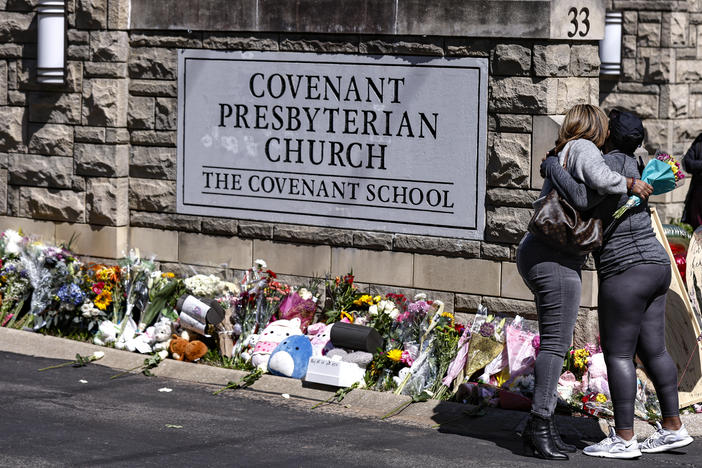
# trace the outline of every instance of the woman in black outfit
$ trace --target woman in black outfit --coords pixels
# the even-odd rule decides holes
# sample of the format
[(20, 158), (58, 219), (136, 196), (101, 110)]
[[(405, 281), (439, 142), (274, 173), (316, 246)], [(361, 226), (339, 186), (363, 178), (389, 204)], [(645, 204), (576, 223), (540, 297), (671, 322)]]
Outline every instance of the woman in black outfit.
[(702, 224), (702, 133), (697, 136), (682, 160), (683, 169), (692, 176), (686, 199), (682, 218), (682, 222), (690, 224), (695, 229)]

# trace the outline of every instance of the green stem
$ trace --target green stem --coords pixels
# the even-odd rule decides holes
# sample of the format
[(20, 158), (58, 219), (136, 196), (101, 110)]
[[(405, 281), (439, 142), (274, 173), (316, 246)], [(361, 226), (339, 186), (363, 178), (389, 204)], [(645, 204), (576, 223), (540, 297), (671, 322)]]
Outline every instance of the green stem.
[(69, 362), (65, 362), (60, 364), (49, 366), (44, 368), (38, 369), (38, 371), (42, 371), (52, 369), (59, 368), (75, 364), (78, 362), (76, 361), (71, 361)]
[(114, 375), (110, 377), (111, 380), (117, 378), (121, 376), (132, 372), (138, 369), (143, 367), (143, 365), (140, 365), (130, 369)]
[(399, 413), (405, 409), (409, 406), (415, 401), (411, 399), (410, 400), (398, 406), (382, 416), (381, 419), (383, 420), (393, 416)]

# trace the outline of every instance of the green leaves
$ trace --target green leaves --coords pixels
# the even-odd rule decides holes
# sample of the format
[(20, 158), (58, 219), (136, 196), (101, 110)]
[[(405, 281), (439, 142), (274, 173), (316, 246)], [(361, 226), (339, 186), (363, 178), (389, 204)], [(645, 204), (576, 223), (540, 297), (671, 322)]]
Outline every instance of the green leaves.
[(146, 376), (153, 376), (153, 373), (149, 370), (158, 366), (158, 364), (164, 359), (157, 353), (144, 360), (143, 364), (111, 376), (109, 380), (115, 379), (119, 377), (140, 369), (142, 373)]
[(77, 367), (81, 367), (85, 366), (91, 362), (100, 359), (104, 356), (104, 352), (100, 351), (95, 351), (92, 355), (86, 356), (81, 356), (80, 354), (76, 354), (76, 360), (67, 362), (39, 369), (37, 371), (41, 371), (69, 366)]
[(321, 401), (310, 408), (314, 409), (323, 404), (329, 403), (333, 401), (340, 403), (346, 396), (346, 395), (359, 386), (359, 382), (357, 382), (352, 385), (348, 387), (341, 388), (336, 391), (335, 394), (330, 397), (326, 400)]
[(254, 383), (263, 375), (264, 371), (260, 368), (256, 368), (250, 373), (244, 376), (237, 382), (229, 381), (225, 387), (212, 393), (216, 395), (226, 390), (230, 389), (235, 390), (235, 389), (244, 388), (248, 387)]

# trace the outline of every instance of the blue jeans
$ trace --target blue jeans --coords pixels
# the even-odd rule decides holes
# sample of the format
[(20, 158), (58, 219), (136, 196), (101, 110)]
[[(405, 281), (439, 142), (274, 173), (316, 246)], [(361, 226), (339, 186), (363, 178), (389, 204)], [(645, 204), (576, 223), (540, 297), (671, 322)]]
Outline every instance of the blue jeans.
[(557, 402), (557, 386), (566, 354), (571, 344), (580, 302), (581, 290), (581, 270), (585, 257), (577, 257), (562, 253), (534, 238), (531, 234), (527, 234), (520, 244), (517, 253), (517, 265), (519, 273), (535, 297), (540, 337), (540, 347), (535, 364), (535, 383), (532, 413), (547, 418), (552, 416)]

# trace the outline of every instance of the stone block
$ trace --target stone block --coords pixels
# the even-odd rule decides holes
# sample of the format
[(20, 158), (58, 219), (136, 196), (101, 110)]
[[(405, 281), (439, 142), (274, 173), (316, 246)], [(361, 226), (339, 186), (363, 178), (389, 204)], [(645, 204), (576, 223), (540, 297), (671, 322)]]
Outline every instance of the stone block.
[(236, 33), (228, 34), (224, 32), (205, 32), (203, 36), (203, 46), (208, 49), (243, 50), (261, 50), (274, 51), (279, 50), (278, 35), (269, 35), (243, 36)]
[(90, 31), (83, 31), (72, 28), (67, 29), (67, 39), (69, 44), (80, 45), (90, 45)]
[(536, 306), (533, 300), (529, 301), (497, 297), (484, 296), (482, 302), (485, 305), (490, 313), (505, 316), (509, 316), (513, 317), (519, 315), (529, 320), (535, 320), (537, 317)]
[(570, 71), (572, 75), (577, 76), (598, 77), (599, 73), (600, 63), (598, 47), (591, 45), (574, 45), (571, 47), (570, 58)]
[(539, 77), (560, 76), (566, 76), (570, 75), (569, 68), (571, 61), (571, 53), (570, 46), (566, 44), (540, 45), (541, 44), (534, 45), (533, 60), (533, 70), (535, 75)]
[(651, 154), (655, 154), (655, 151), (664, 148), (671, 148), (673, 141), (673, 131), (672, 129), (673, 121), (669, 120), (660, 120), (648, 119), (643, 121), (644, 128), (646, 129), (646, 138), (644, 141), (644, 148)]
[(581, 348), (588, 344), (595, 344), (599, 342), (599, 336), (598, 315), (596, 310), (585, 309), (581, 308), (576, 319), (573, 340), (573, 345), (577, 348)]
[(111, 128), (109, 127), (105, 129), (105, 142), (111, 144), (125, 145), (130, 143), (130, 134), (128, 128)]
[(273, 240), (286, 241), (284, 242), (306, 243), (332, 245), (348, 246), (352, 245), (353, 239), (353, 231), (341, 229), (325, 228), (313, 226), (286, 224), (273, 224)]
[(117, 127), (126, 127), (127, 123), (128, 93), (128, 81), (125, 79), (117, 79), (97, 78), (84, 81), (82, 114), (84, 123), (90, 125), (95, 125)]
[(8, 177), (8, 169), (0, 169), (0, 213), (7, 213)]
[(12, 58), (14, 59), (18, 59), (24, 56), (23, 50), (25, 45), (21, 44), (5, 43), (7, 44), (0, 44), (0, 58), (4, 59), (8, 59)]
[(640, 11), (638, 17), (640, 23), (662, 23), (662, 11)]
[(105, 143), (105, 127), (98, 127), (76, 126), (74, 129), (74, 141), (77, 143)]
[(530, 170), (530, 135), (515, 133), (494, 133), (491, 139), (491, 143), (488, 148), (488, 162), (487, 167), (488, 177), (487, 182), (489, 186), (514, 187), (528, 187)]
[(451, 291), (460, 293), (499, 295), (501, 268), (500, 263), (487, 260), (477, 259), (450, 258), (446, 257), (414, 254), (414, 275), (413, 284), (415, 288), (423, 288), (435, 290)]
[(622, 47), (621, 51), (622, 57), (627, 58), (636, 58), (637, 42), (637, 37), (633, 35), (624, 35), (622, 39)]
[(270, 223), (250, 221), (241, 220), (238, 224), (238, 233), (240, 237), (264, 239), (272, 240), (274, 224)]
[(129, 208), (136, 210), (174, 213), (176, 210), (176, 191), (175, 182), (163, 180), (130, 178), (130, 187)]
[(201, 225), (203, 234), (212, 234), (230, 236), (234, 236), (238, 234), (238, 221), (233, 219), (209, 218), (203, 218)]
[(501, 296), (508, 298), (528, 300), (533, 300), (533, 294), (524, 282), (518, 271), (515, 263), (503, 262), (502, 264), (501, 287)]
[(129, 45), (127, 31), (92, 31), (90, 34), (90, 53), (91, 61), (96, 62), (126, 62), (129, 54)]
[(582, 273), (581, 305), (583, 307), (597, 307), (598, 295), (598, 278), (595, 271), (585, 270)]
[(527, 208), (501, 207), (487, 207), (485, 236), (486, 240), (492, 240), (502, 242), (509, 242), (518, 243), (527, 230), (528, 225), (534, 210)]
[(157, 97), (155, 104), (155, 130), (176, 130), (177, 126), (177, 99), (171, 98)]
[(318, 36), (313, 38), (303, 35), (290, 35), (281, 37), (279, 45), (279, 50), (283, 51), (304, 52), (331, 53), (358, 53), (359, 47), (359, 36), (338, 35), (330, 36)]
[(152, 80), (147, 80), (131, 79), (129, 86), (129, 91), (132, 96), (162, 96), (173, 97), (177, 96), (177, 90), (176, 81)]
[(0, 231), (4, 231), (10, 229), (17, 231), (21, 230), (26, 233), (31, 233), (32, 236), (36, 236), (37, 239), (49, 242), (53, 242), (55, 237), (55, 223), (50, 221), (43, 221), (27, 218), (8, 216), (0, 216)]
[(7, 105), (8, 101), (7, 97), (8, 91), (8, 83), (7, 79), (8, 73), (8, 67), (7, 62), (3, 61), (0, 64), (0, 105), (3, 106)]
[(32, 27), (32, 22), (34, 15), (23, 13), (25, 12), (16, 12), (0, 11), (0, 42), (5, 43), (16, 42), (32, 42), (36, 40), (36, 29)]
[(661, 23), (640, 23), (638, 29), (638, 36), (637, 45), (644, 47), (660, 47), (661, 43)]
[(131, 211), (129, 220), (130, 226), (134, 226), (164, 230), (174, 230), (190, 232), (201, 232), (201, 221), (198, 216), (180, 215), (169, 213), (160, 213), (141, 211)]
[(128, 0), (108, 0), (108, 25), (109, 29), (119, 29), (124, 30), (129, 28), (129, 19), (131, 7), (131, 2)]
[(533, 190), (514, 189), (500, 188), (489, 188), (486, 193), (486, 204), (498, 206), (512, 206), (517, 207), (532, 208), (534, 202), (538, 197), (541, 191)]
[(485, 57), (485, 58), (489, 57), (494, 45), (494, 41), (487, 39), (460, 37), (446, 37), (446, 45), (447, 55), (452, 56)]
[(8, 161), (8, 167), (10, 171), (10, 182), (15, 185), (25, 185), (68, 189), (72, 188), (73, 178), (73, 159), (70, 157), (57, 157), (15, 153), (10, 153)]
[(352, 271), (357, 281), (378, 284), (404, 286), (412, 285), (413, 271), (413, 255), (408, 253), (366, 250), (351, 248), (331, 248), (331, 275), (343, 275)]
[(531, 49), (518, 44), (498, 44), (495, 48), (492, 62), (492, 75), (499, 75), (514, 76), (517, 75), (529, 75), (531, 68)]
[(601, 101), (600, 105), (606, 113), (615, 108), (622, 108), (634, 113), (643, 119), (650, 118), (654, 118), (658, 117), (659, 103), (659, 97), (655, 95), (646, 94), (609, 93)]
[(252, 241), (231, 237), (210, 236), (202, 234), (190, 233), (178, 233), (178, 258), (181, 263), (210, 266), (225, 266), (229, 268), (245, 269), (250, 267), (252, 263)]
[(489, 103), (493, 112), (533, 114), (546, 113), (548, 106), (548, 83), (544, 80), (538, 80), (536, 81), (529, 77), (490, 77), (489, 88)]
[(685, 84), (681, 84), (679, 85), (661, 85), (660, 104), (660, 118), (672, 118), (670, 119), (684, 118), (688, 116), (688, 104), (690, 95), (689, 92), (689, 86)]
[(85, 62), (84, 64), (84, 72), (85, 78), (126, 78), (128, 74), (127, 71), (127, 62)]
[(129, 249), (138, 249), (143, 257), (155, 256), (156, 260), (161, 261), (166, 261), (177, 262), (179, 249), (178, 232), (138, 227), (130, 227), (128, 241)]
[(676, 64), (676, 81), (679, 83), (698, 83), (702, 82), (702, 60), (678, 60)]
[(661, 46), (666, 47), (684, 47), (688, 45), (689, 29), (689, 25), (688, 14), (685, 12), (676, 11), (669, 13), (663, 13), (662, 23), (661, 42)]
[(589, 78), (571, 77), (566, 78), (557, 78), (557, 97), (555, 109), (548, 109), (556, 114), (564, 114), (573, 106), (577, 104), (589, 104), (587, 103), (597, 104), (598, 88), (598, 80)]
[(401, 234), (396, 234), (394, 241), (394, 250), (399, 251), (422, 253), (452, 257), (476, 258), (480, 256), (480, 243), (476, 241), (461, 239), (457, 239)]
[(442, 39), (434, 37), (422, 36), (415, 36), (406, 39), (396, 36), (382, 36), (384, 37), (362, 38), (358, 48), (360, 54), (382, 54), (415, 55), (423, 55), (440, 56), (444, 54), (443, 43)]
[(176, 156), (174, 148), (151, 147), (139, 146), (131, 146), (131, 157), (129, 169), (129, 173), (131, 177), (162, 179), (175, 180), (176, 176)]
[(460, 294), (455, 294), (454, 310), (458, 312), (464, 312), (474, 313), (478, 311), (478, 306), (482, 303), (482, 299), (480, 295)]
[(32, 122), (45, 122), (75, 124), (80, 124), (81, 118), (81, 94), (77, 93), (29, 92), (29, 120)]
[(255, 239), (253, 243), (253, 256), (249, 259), (250, 264), (253, 259), (264, 259), (267, 263), (268, 267), (277, 273), (290, 274), (313, 277), (323, 277), (330, 269), (332, 248), (328, 246), (317, 246), (280, 243)]
[(191, 31), (154, 31), (141, 34), (138, 33), (130, 35), (130, 46), (134, 48), (150, 47), (167, 48), (202, 48), (203, 45), (200, 33)]
[(89, 224), (98, 225), (123, 226), (128, 224), (129, 220), (128, 198), (129, 194), (129, 183), (127, 178), (88, 178), (86, 192), (87, 220)]
[(622, 79), (630, 81), (634, 81), (640, 79), (639, 71), (637, 67), (637, 60), (634, 58), (622, 58), (622, 64), (621, 75)]
[(631, 35), (636, 36), (638, 29), (638, 11), (624, 11), (623, 14), (623, 33), (627, 35)]
[(73, 156), (74, 127), (66, 125), (52, 124), (47, 123), (42, 125), (29, 125), (28, 130), (28, 149), (33, 153), (60, 156)]
[(72, 240), (71, 246), (71, 250), (80, 255), (86, 255), (94, 257), (115, 259), (121, 258), (128, 253), (128, 227), (100, 226), (92, 226), (85, 224), (74, 224), (60, 223), (56, 225), (55, 236), (57, 242), (68, 242)]
[(0, 151), (18, 151), (22, 146), (24, 139), (24, 132), (25, 110), (23, 107), (3, 107), (2, 112), (3, 117), (0, 121)]
[(40, 219), (74, 222), (84, 222), (85, 218), (85, 200), (84, 193), (75, 192), (71, 190), (63, 190), (35, 187), (23, 187), (20, 188), (20, 215), (24, 217), (29, 217)]
[(131, 132), (131, 143), (135, 145), (154, 146), (176, 146), (176, 131), (164, 131), (142, 130), (135, 130)]
[(689, 116), (693, 118), (702, 118), (702, 93), (691, 93), (690, 95)]
[(546, 155), (548, 151), (554, 147), (558, 136), (559, 129), (563, 122), (564, 115), (551, 115), (547, 116), (533, 116), (533, 130), (531, 168), (531, 181), (530, 188), (540, 190), (543, 184), (543, 179), (540, 175), (540, 167), (542, 158)]
[[(349, 234), (352, 238), (352, 243), (338, 244), (339, 245), (354, 246), (358, 248), (384, 250), (392, 250), (393, 239), (393, 235), (388, 233), (382, 233), (363, 231), (349, 231)], [(274, 231), (274, 237), (277, 230), (277, 227)]]
[(674, 80), (675, 66), (675, 56), (670, 49), (665, 49), (645, 47), (638, 47), (638, 56), (636, 60), (636, 76), (642, 78), (644, 82), (671, 82)]
[(481, 252), (480, 256), (482, 259), (495, 260), (513, 260), (512, 250), (509, 245), (505, 245), (487, 242), (481, 242)]
[(74, 148), (75, 170), (76, 174), (90, 176), (124, 177), (128, 175), (129, 169), (129, 150), (127, 145), (103, 145), (84, 143), (75, 143)]
[(76, 25), (79, 29), (107, 29), (107, 0), (78, 0), (76, 3), (75, 19)]
[(134, 96), (129, 99), (127, 124), (130, 129), (154, 129), (155, 115), (155, 99), (151, 97)]
[(494, 131), (503, 132), (531, 133), (532, 129), (532, 115), (514, 114), (495, 114), (488, 117), (493, 118), (495, 123)]
[(129, 61), (129, 72), (131, 78), (144, 79), (157, 79), (170, 80), (176, 78), (177, 60), (176, 51), (163, 48), (137, 48), (131, 50), (131, 55)]

